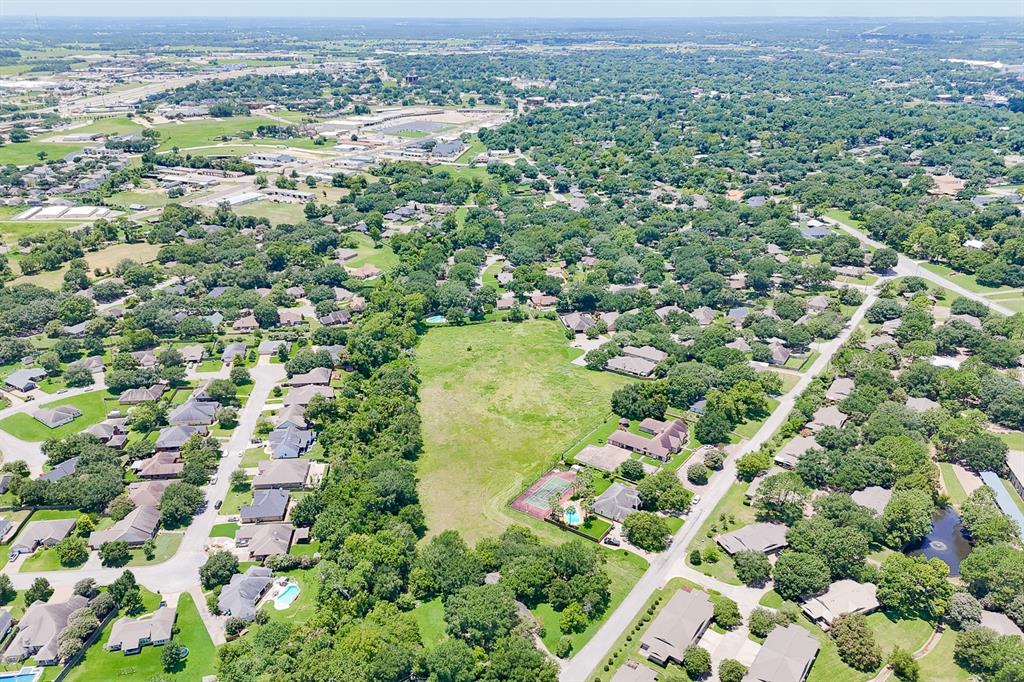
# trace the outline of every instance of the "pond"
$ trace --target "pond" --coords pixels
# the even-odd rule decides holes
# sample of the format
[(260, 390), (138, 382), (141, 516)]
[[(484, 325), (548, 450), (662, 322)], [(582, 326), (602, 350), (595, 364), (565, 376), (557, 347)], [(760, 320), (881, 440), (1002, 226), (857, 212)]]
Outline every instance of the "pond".
[(928, 558), (937, 557), (950, 566), (950, 576), (959, 576), (959, 570), (960, 562), (971, 552), (971, 545), (964, 535), (960, 518), (953, 508), (949, 508), (936, 512), (933, 521), (932, 530), (918, 549), (910, 553), (914, 555), (920, 555)]

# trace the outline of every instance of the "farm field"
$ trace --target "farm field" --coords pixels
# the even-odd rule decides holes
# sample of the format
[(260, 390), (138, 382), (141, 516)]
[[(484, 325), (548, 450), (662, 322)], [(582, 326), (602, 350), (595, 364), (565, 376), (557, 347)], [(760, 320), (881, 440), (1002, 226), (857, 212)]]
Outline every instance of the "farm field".
[(421, 498), (430, 534), (454, 527), (472, 543), (513, 523), (524, 523), (528, 518), (507, 508), (507, 502), (548, 468), (559, 453), (608, 414), (610, 393), (626, 380), (610, 373), (588, 371), (569, 362), (579, 352), (568, 347), (560, 327), (554, 321), (535, 321), (522, 324), (493, 323), (433, 329), (423, 339), (417, 350), (421, 382), (421, 416), (423, 420), (424, 450), (418, 462)]

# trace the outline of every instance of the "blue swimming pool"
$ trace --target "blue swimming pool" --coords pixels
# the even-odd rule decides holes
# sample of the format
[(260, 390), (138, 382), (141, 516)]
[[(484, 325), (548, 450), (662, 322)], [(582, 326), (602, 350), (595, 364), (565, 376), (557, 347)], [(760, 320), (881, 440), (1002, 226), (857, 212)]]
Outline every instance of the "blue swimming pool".
[(447, 322), (446, 316), (440, 315), (432, 315), (424, 320), (429, 324), (443, 324)]
[(33, 667), (26, 667), (16, 672), (0, 672), (0, 682), (36, 682), (41, 676), (43, 672), (43, 668)]
[(301, 590), (297, 584), (292, 583), (285, 587), (282, 591), (274, 600), (276, 610), (282, 610), (288, 608), (297, 597)]
[(581, 520), (579, 512), (575, 507), (571, 507), (564, 512), (564, 518), (566, 523), (572, 525), (579, 525)]

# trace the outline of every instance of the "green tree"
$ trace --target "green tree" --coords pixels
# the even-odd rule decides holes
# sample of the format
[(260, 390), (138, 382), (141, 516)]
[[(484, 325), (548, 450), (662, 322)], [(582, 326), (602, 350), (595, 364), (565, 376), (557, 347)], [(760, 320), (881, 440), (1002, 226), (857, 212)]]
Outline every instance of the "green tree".
[(54, 549), (62, 566), (68, 567), (82, 565), (88, 558), (89, 554), (89, 550), (84, 539), (76, 536), (70, 536), (58, 542)]
[(54, 591), (49, 582), (44, 577), (39, 577), (34, 580), (30, 587), (26, 590), (25, 597), (25, 604), (28, 606), (37, 601), (46, 603), (52, 595)]
[(724, 659), (719, 663), (718, 674), (720, 682), (741, 682), (747, 671), (747, 667), (735, 659)]
[(218, 586), (227, 584), (233, 575), (238, 572), (238, 560), (230, 551), (217, 551), (210, 554), (206, 561), (199, 569), (200, 579), (204, 589), (210, 590)]
[(875, 640), (873, 632), (862, 614), (842, 614), (833, 622), (830, 634), (836, 643), (840, 656), (845, 663), (856, 670), (865, 672), (877, 669), (882, 664), (882, 655), (879, 647)]
[(109, 541), (102, 544), (99, 549), (99, 557), (103, 566), (110, 567), (117, 567), (124, 566), (131, 558), (130, 548), (127, 542), (121, 541)]
[(892, 496), (881, 517), (881, 521), (884, 528), (886, 544), (895, 549), (901, 549), (918, 542), (928, 535), (931, 530), (934, 505), (929, 493), (920, 490), (897, 490)]
[(772, 566), (767, 556), (761, 552), (748, 550), (739, 552), (733, 557), (735, 570), (738, 578), (745, 584), (749, 586), (762, 586), (771, 578)]
[(510, 593), (501, 585), (464, 586), (445, 601), (445, 618), (449, 634), (455, 637), (464, 639), (472, 645), (492, 649), (498, 640), (508, 634), (515, 625), (518, 619), (515, 603)]
[(644, 511), (639, 511), (630, 514), (625, 518), (623, 525), (627, 540), (639, 548), (658, 553), (666, 548), (671, 531), (666, 521), (661, 517), (653, 513)]
[(803, 597), (817, 594), (824, 590), (830, 582), (831, 575), (825, 562), (817, 556), (800, 552), (785, 552), (777, 559), (774, 570), (775, 591), (785, 599), (796, 601)]

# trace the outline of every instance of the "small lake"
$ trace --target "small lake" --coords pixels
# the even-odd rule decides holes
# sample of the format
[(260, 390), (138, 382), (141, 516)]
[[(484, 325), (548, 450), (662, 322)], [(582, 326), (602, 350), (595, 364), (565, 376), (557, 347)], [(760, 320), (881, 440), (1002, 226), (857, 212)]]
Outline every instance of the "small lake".
[(921, 555), (928, 558), (937, 557), (949, 566), (951, 576), (959, 576), (960, 572), (959, 567), (961, 561), (971, 552), (971, 545), (964, 535), (959, 515), (950, 507), (944, 510), (939, 510), (934, 517), (931, 533), (925, 538), (919, 548), (911, 552), (911, 555)]

